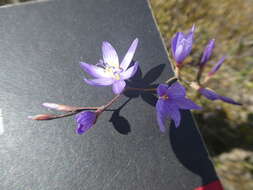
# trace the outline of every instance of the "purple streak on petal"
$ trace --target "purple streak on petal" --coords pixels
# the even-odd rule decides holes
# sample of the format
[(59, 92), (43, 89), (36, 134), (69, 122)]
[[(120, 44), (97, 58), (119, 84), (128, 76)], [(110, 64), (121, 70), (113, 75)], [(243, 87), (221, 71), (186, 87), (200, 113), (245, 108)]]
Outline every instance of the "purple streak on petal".
[(172, 38), (171, 43), (171, 48), (174, 59), (175, 59), (175, 53), (178, 41), (178, 39), (182, 37), (182, 34), (179, 32), (177, 32), (175, 36)]
[(86, 131), (92, 127), (96, 120), (96, 114), (95, 112), (87, 111), (83, 111), (76, 115), (75, 120), (76, 118), (77, 126), (76, 131), (78, 134), (82, 134), (86, 132)]
[(115, 81), (113, 84), (112, 88), (114, 93), (116, 94), (120, 94), (124, 89), (126, 85), (125, 81), (123, 80), (117, 80), (119, 81)]
[(225, 96), (220, 96), (220, 100), (221, 100), (227, 103), (237, 105), (243, 105), (241, 103), (237, 102), (230, 98)]
[(160, 97), (168, 94), (168, 85), (162, 84), (160, 84), (157, 88), (157, 93), (159, 97), (160, 95)]
[(158, 100), (156, 104), (156, 111), (157, 121), (161, 132), (165, 132), (166, 128), (165, 129), (165, 124), (166, 114), (163, 112), (162, 107), (162, 101), (160, 100)]
[(105, 73), (103, 68), (95, 66), (96, 65), (92, 65), (82, 62), (80, 62), (80, 65), (82, 69), (90, 75), (96, 78), (106, 78), (111, 77), (106, 73)]
[(212, 100), (216, 100), (221, 98), (220, 97), (217, 93), (212, 90), (205, 88), (200, 88), (198, 91), (204, 96), (208, 99)]
[(84, 78), (84, 81), (88, 84), (94, 86), (108, 86), (113, 84), (114, 80), (115, 79), (109, 78), (104, 78), (92, 79), (88, 79)]
[(122, 80), (126, 80), (132, 77), (133, 75), (134, 77), (134, 75), (138, 69), (138, 64), (139, 66), (138, 62), (135, 62), (134, 66), (131, 67), (125, 71), (124, 71), (120, 73), (120, 77)]
[(181, 117), (180, 113), (179, 108), (173, 101), (170, 100), (165, 102), (169, 102), (167, 104), (166, 111), (169, 116), (174, 122), (176, 127), (178, 127), (180, 125)]
[(180, 98), (185, 97), (186, 93), (186, 91), (184, 87), (185, 86), (182, 86), (179, 82), (175, 82), (168, 88), (168, 92), (167, 90), (169, 98), (176, 99)]
[(138, 38), (136, 38), (132, 43), (126, 54), (121, 63), (120, 66), (123, 70), (126, 70), (130, 64), (132, 60), (136, 50), (138, 43)]
[(102, 44), (102, 48), (103, 58), (104, 62), (110, 65), (111, 66), (115, 66), (115, 67), (119, 66), (119, 61), (118, 56), (116, 51), (113, 47), (109, 42), (103, 42)]
[(203, 67), (210, 58), (212, 54), (213, 49), (215, 46), (215, 39), (211, 39), (213, 40), (210, 40), (206, 47), (205, 48), (205, 49), (202, 56), (200, 63), (200, 67)]
[(222, 65), (222, 64), (224, 61), (226, 57), (224, 55), (214, 66), (208, 74), (209, 76), (215, 74), (219, 69)]
[(180, 109), (184, 109), (189, 110), (193, 109), (198, 110), (202, 109), (202, 108), (189, 99), (187, 98), (182, 98), (178, 100), (176, 100), (176, 104), (178, 105)]

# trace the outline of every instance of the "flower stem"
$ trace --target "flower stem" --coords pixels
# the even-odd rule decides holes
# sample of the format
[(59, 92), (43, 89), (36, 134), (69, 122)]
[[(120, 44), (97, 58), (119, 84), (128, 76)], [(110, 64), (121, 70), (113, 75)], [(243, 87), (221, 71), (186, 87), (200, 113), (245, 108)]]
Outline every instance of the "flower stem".
[(99, 114), (103, 112), (103, 110), (104, 112), (106, 108), (107, 109), (109, 107), (116, 101), (120, 98), (122, 94), (119, 94), (117, 95), (106, 104), (102, 106), (99, 107), (96, 112)]

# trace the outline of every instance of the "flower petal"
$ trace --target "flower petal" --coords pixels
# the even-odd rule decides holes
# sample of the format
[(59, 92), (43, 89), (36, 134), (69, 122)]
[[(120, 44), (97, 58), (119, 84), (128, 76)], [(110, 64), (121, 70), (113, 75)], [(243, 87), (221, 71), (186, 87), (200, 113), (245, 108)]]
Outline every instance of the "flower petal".
[(215, 100), (220, 99), (220, 95), (217, 94), (217, 93), (210, 89), (204, 88), (200, 88), (198, 91), (204, 96), (208, 99), (213, 100)]
[(177, 105), (170, 100), (171, 101), (165, 101), (167, 102), (166, 105), (166, 111), (168, 115), (174, 122), (176, 127), (178, 127), (180, 125), (181, 117), (179, 109)]
[(88, 84), (94, 86), (108, 86), (113, 84), (114, 80), (115, 79), (109, 78), (102, 78), (92, 79), (88, 79), (84, 78), (84, 81)]
[(77, 126), (76, 131), (78, 134), (82, 134), (86, 132), (87, 130), (91, 128), (96, 121), (96, 114), (95, 112), (87, 111), (83, 111), (76, 115), (75, 120), (76, 118)]
[(169, 98), (176, 99), (180, 98), (185, 97), (186, 93), (185, 87), (183, 86), (178, 82), (174, 82), (168, 89), (168, 92), (167, 90)]
[(138, 64), (139, 66), (138, 62), (135, 62), (134, 66), (131, 67), (125, 71), (124, 71), (120, 73), (120, 77), (123, 81), (124, 80), (131, 78), (136, 72), (138, 68)]
[(160, 95), (160, 97), (168, 94), (168, 85), (164, 84), (159, 84), (159, 86), (157, 88), (157, 93), (159, 97)]
[(243, 105), (241, 103), (237, 102), (230, 98), (225, 96), (220, 96), (220, 100), (221, 100), (227, 103), (237, 105)]
[(174, 59), (175, 57), (175, 53), (177, 46), (177, 44), (180, 40), (181, 42), (181, 40), (184, 36), (182, 32), (177, 32), (175, 36), (172, 38), (171, 43), (171, 48)]
[(138, 44), (138, 38), (136, 38), (132, 43), (127, 52), (120, 65), (120, 67), (124, 70), (126, 70), (130, 64), (132, 60)]
[(112, 88), (114, 93), (116, 94), (120, 94), (124, 89), (126, 85), (126, 82), (123, 80), (119, 80), (115, 82), (114, 81)]
[(113, 47), (109, 42), (103, 42), (102, 45), (102, 49), (103, 59), (105, 63), (113, 67), (114, 67), (118, 68), (119, 66), (119, 61), (118, 56), (116, 51)]
[(103, 68), (95, 66), (96, 65), (92, 65), (82, 62), (80, 62), (80, 65), (82, 69), (90, 75), (96, 78), (106, 78), (110, 77), (104, 70)]
[(163, 112), (162, 107), (162, 100), (158, 100), (156, 104), (156, 111), (157, 121), (161, 132), (165, 132), (166, 128), (165, 127), (166, 114)]
[(198, 110), (202, 109), (201, 107), (196, 104), (191, 100), (187, 98), (180, 98), (182, 99), (175, 100), (177, 105), (178, 105), (180, 109), (184, 109), (189, 110), (193, 109)]
[(203, 67), (208, 60), (209, 60), (212, 54), (213, 49), (215, 45), (215, 39), (211, 39), (213, 40), (210, 40), (206, 47), (205, 48), (205, 49), (202, 56), (200, 63), (200, 67)]

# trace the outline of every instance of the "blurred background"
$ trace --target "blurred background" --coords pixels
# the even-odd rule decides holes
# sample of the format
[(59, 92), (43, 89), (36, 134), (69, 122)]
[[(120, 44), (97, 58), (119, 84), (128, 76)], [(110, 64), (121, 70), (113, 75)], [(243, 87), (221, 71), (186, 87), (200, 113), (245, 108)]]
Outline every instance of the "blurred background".
[[(201, 57), (203, 49), (210, 39), (215, 38), (216, 44), (212, 58), (215, 63), (224, 55), (228, 56), (222, 67), (209, 83), (209, 87), (221, 94), (228, 96), (242, 103), (244, 106), (237, 106), (231, 105), (217, 101), (213, 102), (201, 97), (194, 92), (188, 90), (188, 96), (196, 102), (204, 107), (203, 111), (194, 112), (195, 117), (210, 154), (214, 161), (215, 166), (218, 173), (226, 190), (253, 190), (253, 87), (253, 0), (150, 0), (151, 7), (168, 50), (170, 57), (170, 40), (175, 33), (179, 31), (188, 32), (194, 23), (196, 27), (195, 42), (191, 56), (185, 61), (189, 63), (184, 67), (183, 76), (189, 80), (196, 78), (197, 69), (196, 65)], [(30, 0), (0, 0), (0, 5), (25, 2)], [(206, 70), (208, 72), (211, 62)]]

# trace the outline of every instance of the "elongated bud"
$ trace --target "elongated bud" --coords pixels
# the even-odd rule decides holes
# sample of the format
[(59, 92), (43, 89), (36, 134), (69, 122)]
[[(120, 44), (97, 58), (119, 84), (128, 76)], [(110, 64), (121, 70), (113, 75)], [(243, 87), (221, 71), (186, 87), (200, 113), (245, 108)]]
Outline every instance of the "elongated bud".
[(28, 119), (37, 120), (50, 120), (55, 118), (55, 115), (51, 114), (40, 114), (38, 115), (32, 116), (28, 116)]
[(208, 74), (208, 76), (212, 76), (213, 75), (219, 70), (223, 63), (226, 57), (224, 55), (214, 66)]
[(41, 104), (45, 107), (46, 107), (50, 109), (54, 109), (60, 111), (64, 111), (68, 112), (71, 111), (75, 111), (79, 108), (75, 107), (74, 107), (66, 105), (61, 104), (49, 103), (45, 103)]

